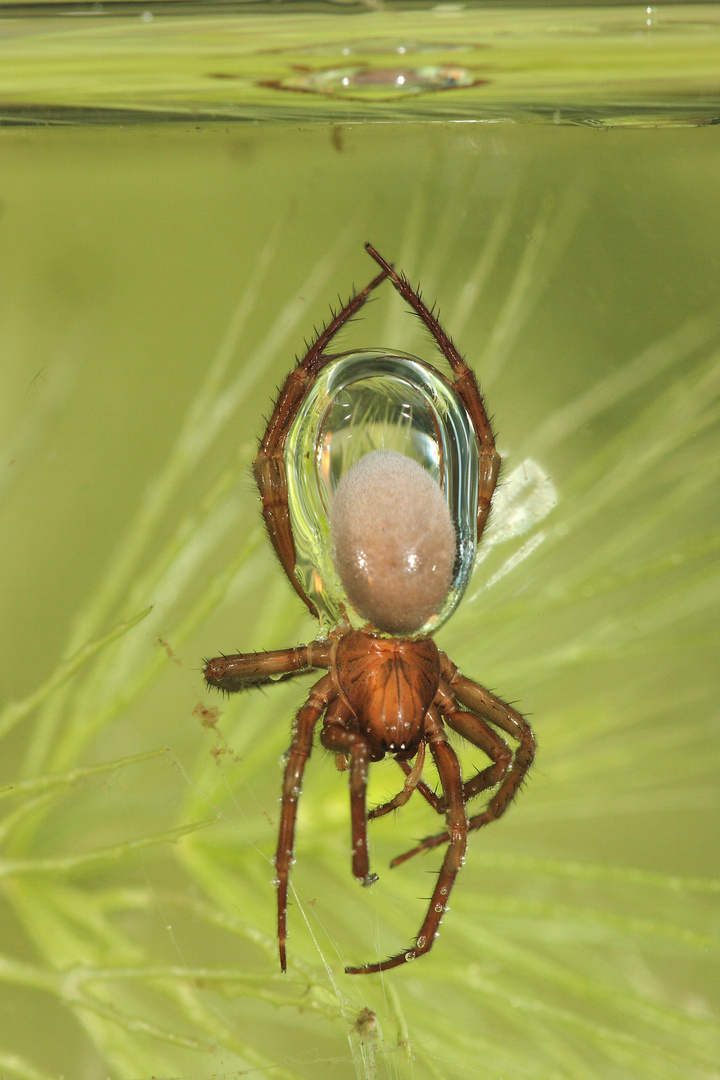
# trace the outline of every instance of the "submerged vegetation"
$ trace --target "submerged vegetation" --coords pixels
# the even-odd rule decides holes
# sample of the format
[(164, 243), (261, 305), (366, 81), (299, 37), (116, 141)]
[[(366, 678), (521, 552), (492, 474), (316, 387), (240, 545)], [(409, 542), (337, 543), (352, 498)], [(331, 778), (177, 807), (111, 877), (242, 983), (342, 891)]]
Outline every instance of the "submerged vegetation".
[[(701, 133), (641, 134), (610, 162), (594, 131), (405, 129), (356, 132), (340, 155), (323, 132), (132, 136), (114, 132), (23, 135), (8, 203), (23, 213), (32, 254), (18, 260), (5, 339), (18, 345), (8, 396), (26, 419), (13, 428), (3, 457), (16, 471), (5, 489), (2, 560), (7, 578), (5, 616), (15, 631), (3, 662), (0, 736), (3, 740), (1, 1000), (14, 1002), (0, 1051), (0, 1073), (19, 1078), (255, 1075), (281, 1078), (482, 1077), (667, 1080), (717, 1077), (718, 892), (709, 853), (717, 849), (717, 643), (720, 434), (720, 301), (713, 273), (720, 205)], [(227, 700), (203, 692), (200, 659), (226, 644), (239, 650), (307, 640), (314, 628), (269, 554), (247, 465), (263, 425), (263, 410), (338, 283), (364, 280), (365, 234), (375, 237), (440, 302), (444, 322), (489, 391), (508, 477), (530, 460), (514, 527), (505, 527), (500, 506), (466, 597), (437, 640), (463, 668), (531, 714), (540, 745), (535, 774), (506, 820), (473, 837), (439, 948), (420, 964), (379, 979), (350, 980), (342, 967), (372, 946), (385, 957), (419, 920), (438, 856), (390, 872), (389, 859), (437, 826), (418, 799), (371, 826), (373, 890), (356, 889), (349, 870), (347, 791), (325, 754), (314, 753), (301, 807), (289, 973), (277, 973), (272, 865), (283, 750), (305, 684)], [(347, 345), (389, 344), (422, 355), (415, 326), (389, 295), (348, 331)], [(46, 167), (41, 205), (74, 222), (74, 233), (32, 233), (35, 191), (23, 198), (28, 141)], [(270, 183), (272, 212), (258, 224), (237, 208), (237, 186), (252, 207)], [(375, 766), (370, 800), (386, 798), (397, 777)], [(294, 187), (278, 176), (280, 146), (295, 155)], [(322, 208), (307, 200), (321, 161), (326, 186)], [(344, 195), (351, 181), (362, 194), (347, 221)], [(100, 229), (114, 199), (118, 220)], [(411, 161), (424, 163), (411, 186)], [(83, 214), (98, 231), (86, 238)]]

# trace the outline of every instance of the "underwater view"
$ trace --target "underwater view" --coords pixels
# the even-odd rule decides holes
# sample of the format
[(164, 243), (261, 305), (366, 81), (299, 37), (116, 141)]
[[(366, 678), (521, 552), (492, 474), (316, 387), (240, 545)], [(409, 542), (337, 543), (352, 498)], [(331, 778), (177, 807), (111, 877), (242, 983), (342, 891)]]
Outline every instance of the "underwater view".
[[(709, 1080), (720, 1077), (718, 606), (720, 602), (720, 108), (711, 95), (716, 5), (687, 5), (688, 38), (668, 6), (654, 52), (623, 7), (576, 9), (501, 15), (494, 9), (415, 8), (336, 5), (250, 12), (252, 26), (219, 4), (203, 23), (128, 4), (109, 22), (20, 11), (6, 25), (0, 135), (0, 597), (3, 631), (0, 655), (0, 1075), (24, 1080), (266, 1077), (270, 1080), (510, 1080)], [(377, 274), (366, 241), (420, 290), (478, 379), (503, 463), (488, 525), (435, 638), (458, 668), (528, 717), (538, 755), (507, 814), (470, 839), (433, 951), (394, 970), (361, 976), (344, 971), (408, 949), (421, 925), (446, 848), (436, 846), (391, 869), (389, 862), (444, 826), (420, 794), (368, 826), (372, 889), (352, 877), (348, 778), (316, 738), (299, 802), (288, 910), (287, 974), (278, 965), (275, 865), (282, 776), (294, 718), (317, 674), (226, 697), (205, 687), (206, 658), (307, 645), (322, 631), (284, 575), (266, 534), (251, 466), (282, 382), (330, 316)], [(333, 342), (332, 352), (409, 353), (450, 376), (446, 358), (387, 281)], [(404, 783), (389, 757), (369, 767), (368, 807), (386, 803)], [(394, 412), (393, 387), (383, 382), (361, 400), (380, 428)], [(489, 764), (483, 752), (451, 733), (466, 778)], [(164, 37), (133, 53), (137, 82), (123, 65), (141, 32), (166, 20)], [(312, 594), (313, 503), (303, 527), (302, 571)], [(173, 80), (189, 40), (203, 53), (182, 86)], [(435, 444), (421, 431), (416, 456), (435, 469)], [(294, 434), (293, 461), (301, 461), (309, 440), (302, 423)], [(507, 22), (525, 43), (513, 69)], [(422, 779), (434, 791), (439, 781), (428, 754)], [(653, 64), (640, 88), (622, 75)], [(334, 593), (323, 630), (343, 606)], [(397, 430), (379, 443), (402, 450)]]

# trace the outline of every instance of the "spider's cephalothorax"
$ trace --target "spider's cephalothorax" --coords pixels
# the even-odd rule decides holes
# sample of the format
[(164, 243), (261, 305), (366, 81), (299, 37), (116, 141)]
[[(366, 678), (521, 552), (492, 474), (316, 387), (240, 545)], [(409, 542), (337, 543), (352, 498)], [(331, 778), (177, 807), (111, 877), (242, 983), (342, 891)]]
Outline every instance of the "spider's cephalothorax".
[(369, 742), (371, 760), (380, 760), (388, 752), (403, 761), (415, 756), (423, 736), (424, 718), (432, 704), (438, 689), (440, 676), (440, 653), (432, 639), (408, 640), (382, 637), (362, 631), (350, 631), (342, 636), (337, 644), (334, 666), (339, 693), (351, 710), (351, 721)]
[[(368, 865), (367, 822), (404, 804), (416, 790), (446, 822), (446, 828), (392, 861), (394, 866), (421, 851), (448, 844), (424, 920), (413, 946), (385, 960), (345, 969), (352, 974), (379, 972), (430, 951), (466, 850), (468, 833), (499, 817), (515, 795), (534, 757), (533, 731), (519, 713), (478, 684), (464, 677), (430, 637), (458, 604), (472, 570), (476, 546), (486, 522), (501, 462), (475, 377), (417, 292), (367, 243), (366, 249), (382, 271), (334, 316), (284, 383), (253, 464), (269, 535), (292, 586), (329, 631), (310, 644), (278, 651), (218, 657), (206, 663), (207, 684), (231, 693), (317, 669), (324, 670), (297, 715), (285, 769), (276, 867), (278, 888), (278, 932), (281, 968), (286, 971), (286, 910), (298, 800), (316, 726), (322, 720), (320, 741), (349, 772), (353, 875), (366, 886), (377, 880)], [(419, 316), (452, 368), (452, 383), (424, 361), (400, 353), (375, 350), (328, 356), (330, 341), (386, 278)], [(407, 777), (402, 789), (391, 801), (366, 812), (368, 765), (392, 754)], [(464, 781), (446, 727), (483, 751), (490, 763)], [(427, 748), (441, 778), (439, 795), (421, 779)], [(468, 817), (466, 805), (483, 792), (491, 794), (483, 808)], [(499, 732), (513, 739), (513, 750)]]

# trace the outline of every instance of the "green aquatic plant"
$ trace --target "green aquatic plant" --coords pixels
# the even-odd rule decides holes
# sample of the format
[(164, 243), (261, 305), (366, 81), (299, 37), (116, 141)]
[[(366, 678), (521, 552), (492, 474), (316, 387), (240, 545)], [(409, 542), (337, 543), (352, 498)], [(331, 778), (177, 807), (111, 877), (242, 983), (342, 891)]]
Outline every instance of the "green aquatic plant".
[[(508, 470), (533, 459), (557, 491), (557, 506), (526, 515), (522, 530), (501, 528), (439, 641), (463, 667), (531, 713), (541, 749), (534, 772), (508, 820), (474, 839), (436, 950), (421, 963), (384, 977), (351, 980), (341, 972), (346, 962), (399, 946), (419, 919), (438, 858), (430, 855), (391, 872), (387, 862), (436, 823), (419, 799), (372, 827), (372, 862), (381, 879), (371, 890), (356, 889), (349, 870), (347, 787), (330, 760), (316, 752), (309, 767), (298, 830), (299, 861), (293, 876), (293, 936), (287, 977), (278, 973), (272, 884), (281, 757), (304, 686), (283, 685), (231, 701), (205, 696), (200, 659), (223, 646), (271, 648), (310, 638), (315, 629), (271, 558), (248, 471), (268, 404), (310, 325), (362, 266), (352, 262), (366, 216), (311, 249), (279, 216), (243, 256), (244, 287), (219, 346), (197, 359), (197, 378), (154, 443), (124, 433), (122, 461), (105, 465), (95, 491), (142, 476), (122, 512), (122, 530), (100, 539), (105, 566), (73, 535), (61, 555), (95, 569), (74, 578), (78, 605), (44, 612), (62, 645), (42, 651), (42, 626), (2, 682), (10, 701), (0, 711), (4, 777), (0, 806), (1, 980), (5, 1014), (18, 1017), (2, 1034), (0, 1073), (29, 1080), (74, 1076), (452, 1077), (710, 1079), (717, 1070), (717, 882), (708, 853), (717, 845), (716, 613), (719, 596), (717, 490), (720, 449), (720, 306), (708, 292), (657, 302), (636, 327), (613, 276), (636, 249), (626, 229), (632, 160), (624, 160), (616, 217), (585, 169), (597, 143), (560, 141), (563, 180), (521, 172), (527, 142), (504, 136), (518, 173), (509, 185), (498, 158), (482, 183), (495, 185), (489, 213), (476, 174), (478, 144), (419, 132), (413, 145), (431, 161), (445, 145), (454, 168), (430, 167), (385, 248), (443, 303), (443, 319), (457, 340), (478, 342), (472, 361), (494, 411)], [(417, 350), (410, 320), (386, 297), (347, 337)], [(62, 398), (38, 408), (29, 394), (22, 446), (67, 455), (72, 433), (58, 427)], [(169, 347), (154, 343), (158, 356), (140, 385), (156, 401), (160, 428)], [(379, 159), (403, 173), (389, 132), (367, 137), (367, 184)], [(602, 207), (618, 250), (589, 251), (585, 238)], [(328, 207), (340, 207), (347, 161), (328, 155)], [(36, 497), (23, 520), (53, 536), (52, 508)], [(387, 798), (397, 778), (379, 765), (373, 770), (371, 800)], [(20, 529), (3, 557), (21, 573), (29, 540)], [(178, 151), (183, 192), (206, 169)], [(137, 142), (138, 204), (145, 198), (148, 143)], [(314, 175), (316, 158), (298, 142), (299, 175)], [(219, 335), (220, 309), (202, 313), (208, 342)], [(87, 445), (102, 458), (106, 427), (99, 422)], [(594, 284), (602, 296), (580, 312), (572, 304)], [(105, 348), (120, 347), (123, 325), (102, 313), (113, 333)], [(110, 157), (129, 152), (105, 133), (98, 143)], [(680, 242), (669, 228), (663, 278)], [(117, 370), (107, 362), (102, 394), (112, 395)], [(45, 490), (27, 462), (25, 483)], [(600, 333), (623, 318), (610, 344)], [(467, 235), (471, 211), (483, 221)]]

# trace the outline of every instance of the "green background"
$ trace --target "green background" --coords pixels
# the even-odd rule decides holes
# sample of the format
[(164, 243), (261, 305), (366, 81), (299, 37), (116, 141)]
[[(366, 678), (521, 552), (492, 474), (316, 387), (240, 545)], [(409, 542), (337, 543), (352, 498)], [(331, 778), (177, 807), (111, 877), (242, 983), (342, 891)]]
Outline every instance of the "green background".
[[(23, 1077), (262, 1077), (703, 1078), (718, 1077), (718, 573), (720, 437), (720, 210), (717, 127), (598, 131), (588, 126), (446, 124), (200, 126), (0, 130), (0, 492), (1, 713), (3, 804), (0, 874), (0, 1073)], [(366, 238), (421, 285), (479, 376), (509, 470), (530, 456), (553, 477), (559, 505), (528, 534), (493, 547), (438, 641), (461, 668), (527, 713), (539, 738), (537, 765), (509, 815), (473, 840), (434, 951), (386, 977), (348, 978), (342, 968), (409, 945), (421, 919), (438, 853), (387, 870), (387, 861), (437, 825), (422, 799), (372, 826), (373, 890), (359, 890), (351, 875), (346, 782), (323, 751), (313, 754), (301, 802), (286, 978), (277, 969), (272, 881), (281, 763), (303, 682), (226, 701), (202, 688), (202, 656), (297, 644), (315, 633), (266, 544), (249, 466), (276, 388), (331, 305), (373, 276)], [(414, 322), (387, 288), (342, 339), (345, 346), (389, 345), (434, 358)], [(399, 769), (374, 765), (371, 798), (380, 802), (398, 786)]]

